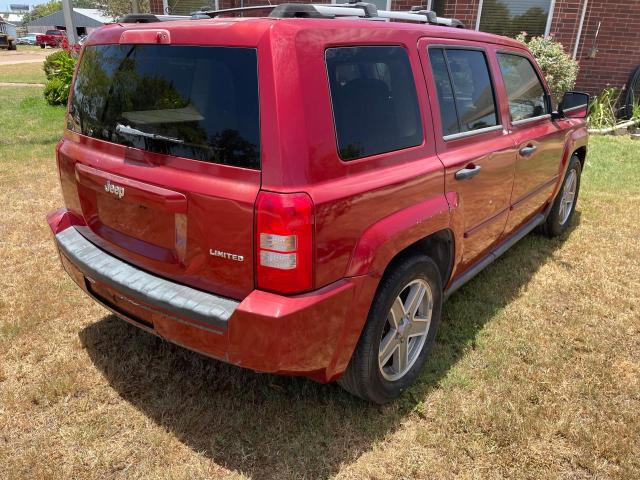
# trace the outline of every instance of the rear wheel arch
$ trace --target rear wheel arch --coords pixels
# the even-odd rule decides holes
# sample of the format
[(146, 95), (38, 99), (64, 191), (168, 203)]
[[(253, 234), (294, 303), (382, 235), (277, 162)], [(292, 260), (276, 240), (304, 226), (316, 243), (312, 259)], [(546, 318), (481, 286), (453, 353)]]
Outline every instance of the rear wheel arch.
[[(380, 276), (378, 281), (371, 285), (371, 289), (366, 292), (367, 303), (362, 322), (351, 326), (343, 338), (341, 347), (336, 350), (339, 354), (335, 358), (328, 376), (334, 379), (340, 376), (344, 371), (353, 355), (357, 344), (363, 333), (365, 324), (374, 300), (385, 280), (404, 263), (412, 258), (426, 256), (430, 258), (435, 264), (440, 276), (442, 291), (446, 287), (452, 272), (455, 259), (455, 239), (453, 231), (448, 228), (443, 228), (414, 241), (399, 251), (387, 262), (383, 270), (377, 270)], [(371, 271), (370, 275), (377, 277), (374, 273), (376, 271)]]
[(586, 160), (587, 150), (586, 146), (582, 146), (573, 151), (573, 152), (569, 158), (573, 156), (577, 156), (580, 161), (581, 165), (581, 170), (584, 170), (584, 168)]
[[(439, 269), (434, 260), (416, 250), (405, 250), (395, 257), (388, 267), (377, 288), (366, 319), (343, 375), (337, 379), (339, 385), (354, 395), (371, 402), (383, 404), (397, 397), (414, 383), (431, 350), (440, 321), (443, 292)], [(406, 308), (415, 301), (408, 299), (416, 284), (423, 284), (422, 294), (415, 291), (415, 298), (423, 307)], [(398, 300), (403, 304), (400, 315), (394, 314)], [(406, 361), (402, 362), (403, 344)], [(416, 325), (422, 325), (418, 331), (414, 330)], [(405, 297), (401, 297), (403, 292), (407, 292)]]
[(440, 273), (443, 289), (447, 284), (453, 269), (455, 250), (454, 233), (449, 229), (443, 229), (430, 234), (416, 241), (397, 253), (389, 262), (386, 267), (382, 276), (383, 278), (393, 272), (396, 266), (411, 256), (420, 255), (425, 255), (431, 258), (437, 266)]

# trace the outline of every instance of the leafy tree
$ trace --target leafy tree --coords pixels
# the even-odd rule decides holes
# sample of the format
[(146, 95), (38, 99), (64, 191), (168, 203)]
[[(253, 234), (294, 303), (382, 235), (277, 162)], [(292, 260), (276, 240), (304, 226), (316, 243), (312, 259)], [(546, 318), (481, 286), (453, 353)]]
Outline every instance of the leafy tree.
[[(24, 15), (22, 22), (23, 26), (29, 22), (56, 12), (62, 9), (62, 2), (59, 0), (49, 0), (47, 3), (36, 5), (31, 11)], [(99, 0), (73, 0), (73, 6), (79, 8), (99, 8)]]
[[(118, 18), (128, 14), (132, 13), (132, 0), (104, 0), (99, 7), (106, 15), (114, 18)], [(149, 0), (137, 0), (139, 13), (150, 13), (150, 5)]]

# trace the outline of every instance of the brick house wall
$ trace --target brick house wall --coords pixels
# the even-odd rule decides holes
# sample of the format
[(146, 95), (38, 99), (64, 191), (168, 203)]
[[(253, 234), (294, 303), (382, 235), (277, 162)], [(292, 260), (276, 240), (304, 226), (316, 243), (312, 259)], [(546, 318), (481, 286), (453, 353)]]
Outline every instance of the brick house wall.
[[(576, 88), (597, 95), (604, 87), (611, 86), (622, 88), (636, 66), (640, 65), (640, 0), (590, 0), (588, 4), (582, 30), (579, 40), (576, 59), (580, 62), (580, 71)], [(571, 54), (575, 50), (577, 33), (584, 0), (563, 0), (554, 17), (550, 33), (558, 39)], [(593, 48), (597, 50), (594, 56), (590, 55)], [(600, 29), (596, 39), (596, 33), (600, 23)]]
[[(572, 55), (575, 49), (581, 16), (586, 1), (587, 7), (579, 40), (576, 58), (580, 65), (580, 71), (575, 88), (596, 95), (609, 86), (623, 88), (632, 72), (640, 63), (640, 0), (556, 0), (549, 33), (562, 43), (568, 53)], [(464, 22), (467, 28), (475, 28), (478, 16), (479, 0), (446, 0), (444, 16), (456, 18)], [(593, 48), (597, 49), (594, 56), (590, 55)], [(599, 22), (600, 30), (596, 39)]]
[(444, 14), (443, 16), (451, 18), (455, 18), (463, 22), (467, 29), (475, 29), (478, 14), (479, 0), (449, 0), (445, 2)]
[(163, 4), (162, 0), (149, 0), (150, 6), (150, 12), (154, 13), (155, 14), (164, 14), (163, 8)]
[[(581, 66), (576, 89), (586, 91), (594, 95), (599, 93), (608, 86), (623, 87), (636, 66), (640, 64), (640, 0), (555, 0), (550, 31), (549, 33), (564, 45), (566, 51), (572, 56), (578, 40), (578, 45), (576, 58)], [(467, 28), (475, 29), (479, 13), (478, 11), (481, 0), (444, 0), (443, 16), (456, 18), (464, 23)], [(412, 5), (427, 4), (427, 0), (392, 0), (391, 5), (392, 10), (408, 10)], [(169, 0), (169, 4), (183, 3), (190, 8), (196, 9), (207, 2), (200, 0)], [(240, 7), (240, 0), (219, 0), (220, 8)], [(153, 13), (162, 13), (162, 0), (150, 0)], [(580, 19), (586, 1), (587, 6), (580, 38), (577, 39)], [(244, 0), (244, 6), (267, 4), (267, 0)], [(289, 0), (298, 3), (330, 3), (330, 0)], [(283, 3), (287, 0), (271, 0), (272, 4)], [(254, 15), (265, 15), (262, 11)], [(596, 39), (599, 23), (600, 29)]]

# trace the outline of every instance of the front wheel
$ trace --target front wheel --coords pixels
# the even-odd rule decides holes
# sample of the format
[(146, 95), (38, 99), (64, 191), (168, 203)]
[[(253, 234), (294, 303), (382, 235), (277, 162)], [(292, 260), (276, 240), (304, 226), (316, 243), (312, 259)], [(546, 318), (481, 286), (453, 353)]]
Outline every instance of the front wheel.
[(401, 261), (382, 280), (371, 307), (369, 315), (356, 348), (345, 373), (338, 383), (345, 389), (356, 396), (375, 403), (383, 404), (397, 397), (416, 380), (425, 362), (434, 340), (440, 320), (442, 300), (442, 287), (440, 274), (436, 265), (428, 256), (416, 255)]
[(40, 44), (41, 49), (44, 49), (45, 48), (45, 44)]
[(579, 158), (574, 154), (570, 160), (561, 189), (558, 193), (546, 220), (541, 226), (541, 232), (550, 237), (554, 237), (562, 234), (568, 227), (574, 214), (577, 203), (580, 185), (581, 175), (581, 164)]

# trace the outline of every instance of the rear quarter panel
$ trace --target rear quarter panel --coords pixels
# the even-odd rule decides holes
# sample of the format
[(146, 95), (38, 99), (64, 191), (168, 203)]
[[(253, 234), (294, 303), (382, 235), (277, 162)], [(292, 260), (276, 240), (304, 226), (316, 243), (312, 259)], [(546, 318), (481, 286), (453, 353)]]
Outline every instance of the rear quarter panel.
[[(302, 30), (280, 26), (273, 40), (278, 42), (278, 47), (272, 46), (274, 57), (274, 80), (276, 95), (286, 94), (286, 99), (278, 99), (277, 138), (280, 151), (265, 162), (263, 172), (263, 189), (281, 191), (304, 191), (310, 194), (316, 206), (316, 259), (315, 286), (320, 287), (343, 277), (383, 271), (395, 253), (427, 234), (449, 226), (449, 207), (444, 194), (443, 167), (435, 153), (431, 115), (428, 109), (428, 97), (417, 51), (418, 31), (337, 29), (333, 27)], [(345, 162), (338, 157), (333, 116), (324, 55), (326, 48), (342, 46), (362, 46), (367, 45), (396, 45), (406, 49), (412, 68), (420, 106), (424, 137), (421, 145), (397, 151)], [(297, 53), (294, 57), (286, 54), (290, 47)]]

